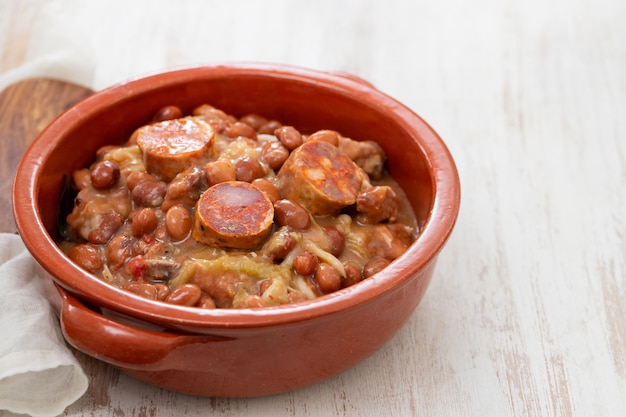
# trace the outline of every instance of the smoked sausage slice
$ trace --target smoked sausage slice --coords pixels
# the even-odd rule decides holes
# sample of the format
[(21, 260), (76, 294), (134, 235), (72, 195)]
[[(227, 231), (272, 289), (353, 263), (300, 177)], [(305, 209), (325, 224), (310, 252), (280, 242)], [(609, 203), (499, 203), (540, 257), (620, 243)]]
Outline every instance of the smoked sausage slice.
[(136, 142), (143, 155), (143, 160), (147, 171), (158, 179), (169, 182), (180, 172), (209, 158), (214, 135), (214, 129), (202, 119), (195, 117), (187, 117), (178, 119), (168, 120), (144, 126), (136, 132)]
[(272, 229), (274, 214), (273, 204), (264, 192), (248, 183), (240, 181), (226, 181), (213, 186), (203, 193), (196, 205), (192, 235), (195, 240), (212, 246), (239, 249), (252, 249), (258, 247), (269, 235)]
[(277, 175), (277, 186), (283, 198), (296, 201), (306, 208), (314, 215), (330, 215), (347, 206), (355, 204), (357, 196), (361, 188), (366, 175), (346, 154), (328, 142), (317, 140), (309, 140), (293, 151), (283, 165)]

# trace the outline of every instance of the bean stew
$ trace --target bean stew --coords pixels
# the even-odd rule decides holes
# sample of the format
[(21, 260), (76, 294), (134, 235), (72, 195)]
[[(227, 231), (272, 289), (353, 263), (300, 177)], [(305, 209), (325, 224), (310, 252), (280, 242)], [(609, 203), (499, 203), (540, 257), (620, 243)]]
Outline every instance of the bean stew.
[(255, 113), (237, 117), (204, 103), (187, 116), (175, 105), (165, 106), (155, 114), (152, 122), (140, 127), (119, 146), (105, 146), (98, 150), (91, 165), (73, 172), (71, 180), (76, 192), (73, 207), (66, 217), (67, 226), (60, 247), (76, 264), (110, 284), (150, 299), (197, 308), (252, 308), (273, 306), (312, 299), (358, 283), (374, 275), (407, 250), (419, 232), (413, 212), (403, 192), (386, 171), (386, 154), (375, 141), (348, 138), (331, 129), (307, 133)]

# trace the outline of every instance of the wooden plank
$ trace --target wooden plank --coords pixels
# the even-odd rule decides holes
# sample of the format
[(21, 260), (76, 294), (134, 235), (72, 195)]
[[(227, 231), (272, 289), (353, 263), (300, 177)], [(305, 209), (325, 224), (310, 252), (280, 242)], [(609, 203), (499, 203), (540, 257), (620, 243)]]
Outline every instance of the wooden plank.
[(20, 81), (9, 86), (0, 92), (0, 138), (2, 145), (0, 149), (0, 213), (4, 213), (0, 218), (0, 231), (12, 233), (17, 232), (12, 215), (11, 192), (15, 170), (23, 153), (35, 137), (58, 115), (73, 103), (91, 94), (91, 90), (77, 85), (58, 80), (34, 78)]

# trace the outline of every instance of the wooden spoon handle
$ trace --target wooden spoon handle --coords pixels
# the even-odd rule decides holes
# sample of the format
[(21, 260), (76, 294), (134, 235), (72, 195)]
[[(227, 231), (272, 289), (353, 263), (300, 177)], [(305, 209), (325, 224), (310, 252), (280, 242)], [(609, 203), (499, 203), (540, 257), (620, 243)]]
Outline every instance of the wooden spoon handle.
[(36, 136), (57, 116), (71, 105), (93, 93), (90, 89), (71, 83), (54, 79), (40, 78), (31, 78), (20, 81), (9, 86), (0, 93), (0, 232), (17, 233), (12, 213), (11, 194), (13, 179), (18, 162), (25, 150)]

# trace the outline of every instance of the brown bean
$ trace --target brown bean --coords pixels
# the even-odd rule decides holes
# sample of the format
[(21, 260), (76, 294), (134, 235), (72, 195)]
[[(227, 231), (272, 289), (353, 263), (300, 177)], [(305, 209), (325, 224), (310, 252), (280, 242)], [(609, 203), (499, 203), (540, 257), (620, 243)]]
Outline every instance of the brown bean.
[(126, 177), (126, 184), (129, 190), (133, 190), (138, 183), (149, 180), (154, 181), (158, 181), (153, 176), (144, 171), (139, 171), (131, 170)]
[(204, 104), (192, 110), (192, 114), (195, 116), (201, 116), (208, 121), (224, 121), (230, 124), (238, 121), (232, 116), (219, 109), (207, 104)]
[(257, 140), (257, 134), (255, 129), (249, 125), (245, 123), (241, 122), (235, 122), (226, 128), (225, 135), (230, 138), (244, 137)]
[(178, 286), (172, 290), (165, 299), (165, 302), (184, 306), (194, 306), (199, 302), (202, 295), (201, 289), (197, 285), (189, 283)]
[(285, 199), (274, 202), (275, 217), (276, 222), (281, 226), (288, 226), (298, 230), (304, 230), (309, 228), (311, 224), (311, 219), (307, 210), (299, 204), (293, 201)]
[(205, 167), (205, 175), (209, 186), (228, 181), (232, 181), (236, 179), (236, 170), (234, 165), (229, 161), (221, 160), (208, 162)]
[(330, 244), (330, 248), (329, 252), (337, 257), (340, 256), (344, 249), (345, 245), (345, 238), (343, 234), (334, 226), (328, 226), (324, 229), (329, 240)]
[(153, 284), (157, 292), (157, 300), (161, 301), (165, 301), (165, 300), (170, 293), (171, 291), (169, 287), (165, 284), (161, 283), (157, 283)]
[(269, 167), (275, 171), (278, 171), (282, 166), (289, 156), (289, 151), (281, 142), (275, 141), (269, 141), (264, 144), (261, 151), (261, 160), (265, 162)]
[(252, 127), (255, 131), (258, 131), (266, 122), (267, 124), (267, 119), (264, 117), (257, 114), (251, 113), (253, 114), (248, 114), (240, 118), (239, 121), (247, 124)]
[(268, 120), (258, 129), (258, 133), (261, 134), (273, 134), (274, 131), (281, 126), (282, 126), (282, 123), (276, 120)]
[(346, 275), (342, 280), (342, 287), (347, 287), (355, 284), (359, 282), (363, 279), (362, 275), (361, 270), (354, 262), (347, 261), (343, 263)]
[(91, 182), (94, 187), (98, 189), (108, 189), (115, 185), (119, 179), (120, 175), (120, 170), (117, 164), (111, 161), (101, 161), (94, 165), (91, 170)]
[(192, 227), (192, 218), (188, 209), (181, 204), (170, 207), (166, 214), (165, 223), (166, 229), (170, 237), (176, 241), (183, 241), (189, 234)]
[(320, 263), (315, 272), (315, 278), (321, 291), (324, 293), (328, 293), (336, 291), (341, 288), (341, 276), (339, 272), (333, 267), (329, 264), (325, 263)]
[(232, 306), (234, 308), (260, 308), (268, 306), (264, 299), (257, 295), (249, 295), (239, 300), (237, 304)]
[(132, 198), (136, 205), (144, 207), (157, 207), (162, 204), (167, 191), (167, 184), (161, 181), (147, 180), (139, 183), (132, 189), (131, 194)]
[(169, 120), (177, 119), (183, 117), (183, 113), (181, 109), (177, 106), (173, 105), (169, 105), (163, 107), (157, 111), (153, 118), (153, 121), (158, 122)]
[(319, 130), (308, 136), (307, 141), (312, 140), (317, 140), (329, 143), (337, 147), (339, 143), (339, 136), (338, 132), (331, 130)]
[(149, 283), (135, 282), (131, 282), (123, 287), (124, 289), (141, 297), (153, 300), (157, 300), (157, 289), (153, 285)]
[(168, 250), (166, 244), (161, 241), (154, 239), (145, 239), (145, 237), (139, 241), (144, 242), (150, 242), (145, 247), (144, 251), (144, 255), (148, 258), (155, 258), (162, 257), (166, 256)]
[(303, 141), (301, 133), (296, 129), (292, 126), (282, 126), (275, 130), (274, 134), (278, 139), (285, 147), (291, 151), (295, 149), (301, 145)]
[(251, 184), (252, 185), (266, 194), (272, 203), (273, 203), (280, 199), (280, 194), (278, 190), (274, 184), (269, 180), (265, 178), (258, 178), (253, 180)]
[(83, 269), (91, 273), (94, 273), (102, 268), (103, 262), (100, 252), (95, 246), (88, 244), (81, 244), (74, 247), (69, 251), (68, 256), (79, 266)]
[(296, 272), (301, 275), (306, 276), (313, 274), (316, 270), (319, 264), (319, 261), (316, 255), (309, 251), (303, 251), (294, 258), (293, 265)]
[(363, 273), (362, 271), (363, 278), (368, 278), (379, 272), (391, 263), (388, 259), (381, 257), (374, 257), (367, 262), (363, 268)]
[(157, 227), (159, 222), (155, 212), (152, 208), (146, 207), (141, 209), (132, 216), (131, 225), (132, 232), (133, 236), (138, 237), (151, 234)]
[(259, 294), (261, 295), (271, 286), (272, 282), (270, 279), (264, 279), (258, 283), (259, 290)]
[(265, 174), (265, 170), (258, 160), (253, 158), (248, 157), (244, 157), (238, 161), (235, 165), (236, 175), (236, 180), (251, 183), (254, 179), (263, 177)]
[(99, 225), (90, 232), (87, 238), (88, 241), (93, 244), (104, 244), (108, 242), (122, 225), (123, 223), (123, 219), (121, 215), (115, 212), (102, 213)]
[(112, 238), (107, 245), (105, 253), (108, 264), (111, 270), (115, 271), (120, 268), (133, 253), (132, 250), (134, 240), (131, 236), (120, 234)]

